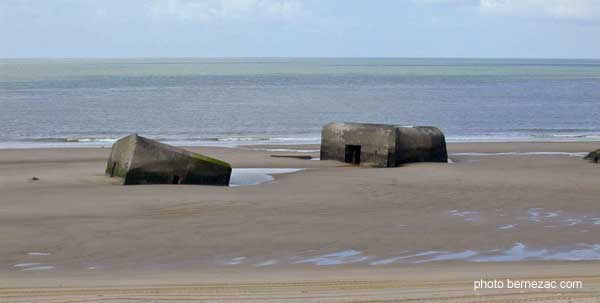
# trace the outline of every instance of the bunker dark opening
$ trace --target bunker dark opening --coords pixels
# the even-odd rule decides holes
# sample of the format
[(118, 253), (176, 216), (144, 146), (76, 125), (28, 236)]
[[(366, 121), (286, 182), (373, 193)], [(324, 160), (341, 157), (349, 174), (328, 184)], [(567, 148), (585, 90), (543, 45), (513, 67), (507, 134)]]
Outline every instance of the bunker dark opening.
[(180, 176), (174, 175), (173, 178), (172, 184), (180, 184)]
[(356, 164), (360, 164), (361, 159), (360, 158), (361, 150), (361, 146), (359, 145), (346, 145), (345, 150), (345, 162), (348, 163)]
[(110, 173), (110, 177), (114, 177), (115, 173), (116, 165), (117, 167), (117, 162), (113, 162), (112, 167)]

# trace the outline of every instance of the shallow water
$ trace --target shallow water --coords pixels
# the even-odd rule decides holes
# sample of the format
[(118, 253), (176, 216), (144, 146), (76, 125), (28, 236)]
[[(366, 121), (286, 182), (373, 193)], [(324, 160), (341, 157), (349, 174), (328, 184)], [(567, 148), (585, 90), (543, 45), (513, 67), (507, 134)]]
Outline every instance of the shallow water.
[(43, 270), (47, 270), (56, 269), (56, 267), (55, 266), (45, 265), (44, 266), (40, 266), (28, 267), (21, 270), (24, 271), (32, 271)]
[(484, 251), (479, 251), (467, 249), (463, 251), (418, 251), (414, 252), (404, 251), (394, 257), (381, 258), (373, 255), (365, 255), (364, 252), (352, 249), (295, 260), (297, 258), (290, 258), (279, 260), (269, 260), (269, 263), (262, 266), (269, 266), (279, 264), (310, 264), (318, 266), (327, 266), (351, 264), (365, 264), (373, 266), (381, 266), (393, 264), (410, 263), (416, 264), (421, 263), (448, 261), (487, 262), (510, 262), (532, 260), (576, 261), (589, 260), (600, 260), (600, 244), (593, 244), (579, 243), (570, 246), (547, 248), (533, 248), (517, 241), (512, 247), (504, 249), (496, 249)]
[(362, 252), (355, 250), (347, 250), (328, 254), (321, 255), (309, 258), (294, 262), (296, 264), (305, 264), (303, 263), (318, 265), (316, 266), (321, 266), (338, 265), (356, 263), (366, 261), (370, 257), (362, 255)]
[(279, 174), (283, 174), (292, 173), (304, 170), (303, 168), (234, 168), (233, 167), (229, 186), (233, 187), (240, 186), (246, 186), (263, 184), (272, 182), (274, 179), (273, 175)]
[(40, 252), (29, 252), (28, 255), (33, 256), (46, 256), (50, 255), (50, 253)]

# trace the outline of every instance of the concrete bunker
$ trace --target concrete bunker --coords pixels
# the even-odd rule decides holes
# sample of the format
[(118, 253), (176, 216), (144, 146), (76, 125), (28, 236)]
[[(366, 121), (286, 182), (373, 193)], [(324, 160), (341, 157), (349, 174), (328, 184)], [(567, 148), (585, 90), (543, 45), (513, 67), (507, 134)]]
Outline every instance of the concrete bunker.
[(322, 131), (320, 160), (336, 160), (356, 165), (363, 165), (377, 167), (395, 167), (405, 163), (418, 162), (448, 162), (445, 136), (438, 128), (429, 126), (402, 126), (379, 124), (334, 122), (325, 125)]
[(226, 162), (162, 143), (134, 134), (120, 139), (113, 146), (107, 164), (105, 172), (107, 176), (123, 178), (123, 185), (154, 184), (186, 184), (219, 185), (228, 186), (231, 174), (231, 166)]
[(591, 162), (596, 163), (600, 163), (600, 149), (598, 149), (594, 151), (589, 153), (589, 154), (584, 157), (585, 160), (589, 160)]

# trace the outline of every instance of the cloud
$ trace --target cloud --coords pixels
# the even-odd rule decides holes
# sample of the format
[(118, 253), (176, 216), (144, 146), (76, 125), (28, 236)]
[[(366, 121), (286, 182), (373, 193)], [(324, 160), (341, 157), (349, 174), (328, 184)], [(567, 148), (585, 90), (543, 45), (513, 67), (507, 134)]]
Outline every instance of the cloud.
[(479, 4), (480, 0), (414, 0), (412, 1), (418, 4), (437, 4), (446, 5), (465, 6), (475, 6)]
[(509, 16), (528, 17), (547, 17), (556, 19), (590, 21), (600, 21), (600, 1), (596, 0), (480, 0), (480, 8), (482, 12)]
[(217, 20), (242, 18), (243, 17), (261, 17), (289, 19), (299, 15), (304, 10), (301, 2), (297, 0), (154, 0), (150, 7), (150, 12), (153, 17), (174, 17), (186, 20), (206, 21)]
[(483, 14), (490, 14), (505, 16), (543, 18), (549, 18), (563, 20), (600, 21), (600, 0), (412, 0), (415, 4), (435, 5), (449, 7), (469, 6), (478, 7)]

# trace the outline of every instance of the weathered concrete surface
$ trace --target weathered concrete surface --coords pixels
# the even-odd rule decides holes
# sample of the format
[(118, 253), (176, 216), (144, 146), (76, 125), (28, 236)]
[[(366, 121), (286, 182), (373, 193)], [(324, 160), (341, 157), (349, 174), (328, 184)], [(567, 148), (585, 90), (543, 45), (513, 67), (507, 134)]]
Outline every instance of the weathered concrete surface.
[(600, 149), (598, 149), (588, 154), (584, 159), (589, 160), (595, 163), (599, 163), (600, 161)]
[[(393, 167), (412, 162), (447, 162), (447, 154), (445, 136), (438, 128), (425, 126), (408, 127), (391, 125), (354, 123), (347, 123), (333, 122), (324, 126), (322, 131), (321, 152), (321, 160), (337, 160), (345, 162), (359, 162), (362, 165), (378, 167)], [(358, 160), (356, 155), (348, 155), (354, 153), (359, 153)]]
[(122, 178), (124, 185), (147, 184), (182, 184), (229, 185), (231, 166), (225, 162), (176, 147), (165, 144), (133, 134), (118, 140), (113, 146), (107, 164), (105, 174)]

